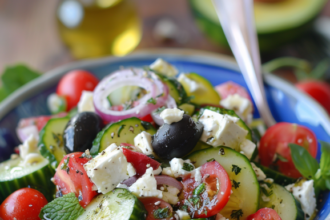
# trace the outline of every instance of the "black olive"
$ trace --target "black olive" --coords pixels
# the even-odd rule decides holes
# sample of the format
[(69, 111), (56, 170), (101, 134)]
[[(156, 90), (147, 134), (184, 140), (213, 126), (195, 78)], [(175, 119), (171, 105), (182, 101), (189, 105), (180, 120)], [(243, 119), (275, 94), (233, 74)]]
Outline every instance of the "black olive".
[(203, 132), (203, 126), (200, 122), (196, 122), (188, 115), (184, 114), (182, 120), (169, 124), (164, 123), (159, 129), (152, 139), (152, 146), (155, 153), (160, 159), (170, 160), (175, 157), (181, 158), (188, 153), (194, 148), (201, 136)]
[(78, 114), (71, 118), (65, 128), (63, 135), (64, 149), (66, 153), (79, 152), (83, 152), (87, 149), (89, 149), (92, 147), (92, 143), (99, 131), (101, 131), (103, 127), (103, 122), (99, 115), (93, 112), (83, 112)]

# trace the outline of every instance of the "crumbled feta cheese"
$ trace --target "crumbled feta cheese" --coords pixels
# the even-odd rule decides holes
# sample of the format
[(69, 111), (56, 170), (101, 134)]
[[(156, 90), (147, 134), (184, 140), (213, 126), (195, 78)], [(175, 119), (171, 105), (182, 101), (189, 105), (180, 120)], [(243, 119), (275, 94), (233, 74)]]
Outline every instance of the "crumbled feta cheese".
[(240, 145), (240, 150), (244, 152), (243, 153), (248, 159), (252, 159), (251, 158), (255, 150), (256, 146), (253, 142), (247, 139), (245, 139)]
[(166, 186), (168, 187), (164, 187), (162, 191), (163, 191), (163, 198), (162, 198), (164, 201), (169, 203), (173, 205), (177, 204), (179, 201), (178, 195), (180, 192), (180, 190), (175, 187), (171, 186)]
[(196, 169), (195, 169), (191, 172), (193, 177), (194, 177), (196, 182), (202, 182), (202, 176), (200, 171), (200, 167)]
[(172, 123), (181, 121), (183, 117), (184, 111), (183, 111), (179, 109), (176, 108), (172, 109), (166, 109), (161, 112), (160, 116), (164, 121), (164, 123), (168, 124), (172, 124)]
[(137, 135), (134, 139), (134, 146), (135, 146), (141, 150), (143, 154), (149, 155), (153, 154), (153, 149), (151, 144), (152, 140), (152, 138), (150, 134), (147, 132), (143, 131)]
[(50, 112), (54, 113), (58, 113), (62, 105), (63, 107), (65, 103), (64, 104), (64, 99), (55, 93), (53, 93), (49, 95), (47, 99), (47, 105), (50, 111)]
[(95, 112), (95, 110), (93, 102), (93, 92), (87, 91), (83, 91), (79, 101), (77, 105), (78, 111), (79, 113), (82, 112), (88, 111), (93, 112)]
[(191, 163), (191, 161), (189, 160), (183, 160), (180, 158), (174, 158), (169, 162), (171, 167), (170, 167), (172, 172), (172, 176), (176, 178), (180, 176), (185, 175), (189, 173), (191, 172), (183, 169), (184, 163), (186, 163), (194, 167)]
[(92, 159), (83, 166), (86, 171), (88, 176), (91, 180), (96, 186), (99, 192), (104, 194), (114, 189), (118, 184), (124, 180), (129, 178), (128, 174), (127, 176), (128, 163), (125, 156), (121, 150), (121, 149), (111, 151), (111, 149), (107, 148), (96, 156), (96, 157)]
[(291, 184), (285, 187), (288, 191), (292, 192), (293, 196), (300, 202), (302, 209), (305, 214), (305, 219), (309, 219), (314, 213), (316, 208), (316, 202), (315, 193), (313, 185), (314, 180), (307, 180), (302, 183), (300, 182), (295, 184)]
[(251, 162), (252, 167), (257, 177), (257, 180), (260, 181), (265, 180), (266, 178), (266, 176), (263, 171), (259, 168), (253, 163)]
[(221, 105), (225, 108), (230, 109), (235, 111), (236, 113), (242, 120), (247, 121), (250, 119), (252, 119), (252, 112), (253, 110), (251, 101), (249, 99), (239, 96), (241, 95), (235, 94), (233, 95), (229, 95), (227, 98), (220, 101), (220, 105)]
[(238, 150), (241, 144), (245, 139), (245, 138), (248, 133), (247, 131), (236, 124), (239, 120), (239, 118), (228, 115), (224, 115), (208, 110), (204, 110), (203, 114), (199, 120), (204, 126), (203, 135), (202, 133), (201, 140), (204, 142), (215, 147), (220, 146), (226, 146)]
[(201, 84), (193, 80), (192, 80), (183, 73), (181, 73), (178, 78), (178, 81), (183, 83), (187, 85), (189, 89), (189, 91), (187, 92), (194, 93), (192, 92), (197, 92), (197, 91), (201, 93), (205, 91), (205, 87)]
[(151, 167), (147, 169), (145, 174), (140, 178), (131, 186), (129, 187), (129, 191), (130, 191), (135, 195), (138, 197), (155, 197), (162, 198), (163, 196), (162, 191), (158, 190), (157, 187), (157, 182), (153, 174), (153, 168)]
[(39, 153), (38, 146), (38, 137), (32, 134), (24, 141), (25, 142), (21, 145), (19, 145), (20, 158), (25, 159), (26, 156), (31, 153)]
[(177, 210), (175, 213), (177, 214), (179, 219), (177, 220), (186, 220), (191, 219), (191, 218), (187, 212), (181, 210)]
[(167, 62), (160, 58), (157, 59), (157, 60), (152, 63), (149, 67), (153, 70), (154, 70), (164, 75), (169, 77), (173, 77), (177, 75), (178, 71), (176, 68)]
[(127, 167), (127, 171), (130, 178), (131, 177), (135, 175), (136, 175), (136, 171), (132, 164), (130, 163), (128, 163)]
[(115, 187), (117, 188), (121, 188), (128, 189), (128, 186), (125, 184), (120, 183)]
[(25, 160), (23, 160), (21, 165), (24, 166), (29, 166), (35, 164), (36, 164), (45, 160), (45, 158), (38, 153), (30, 153), (23, 159)]
[(112, 151), (118, 148), (118, 146), (114, 143), (110, 144), (107, 148), (109, 148), (109, 151)]
[(160, 166), (155, 170), (153, 170), (153, 174), (156, 175), (160, 175), (158, 174), (162, 173), (162, 167)]

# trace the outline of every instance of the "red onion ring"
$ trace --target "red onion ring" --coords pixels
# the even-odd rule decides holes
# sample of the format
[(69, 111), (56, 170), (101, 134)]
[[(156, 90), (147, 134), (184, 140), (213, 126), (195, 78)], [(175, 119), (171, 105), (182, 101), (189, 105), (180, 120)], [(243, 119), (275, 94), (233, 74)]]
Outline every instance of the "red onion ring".
[[(150, 113), (161, 106), (165, 105), (166, 101), (168, 97), (168, 88), (162, 82), (157, 75), (151, 72), (140, 69), (135, 68), (133, 69), (127, 69), (119, 70), (104, 78), (97, 86), (94, 91), (93, 99), (95, 110), (100, 116), (104, 121), (112, 122), (120, 120), (131, 117), (136, 117), (141, 118)], [(148, 93), (140, 99), (138, 105), (130, 109), (122, 111), (115, 111), (108, 108), (108, 103), (106, 98), (111, 92), (123, 86), (138, 86), (145, 89)], [(156, 101), (156, 104), (146, 102), (152, 98)]]
[[(154, 110), (151, 114), (152, 117), (154, 121), (157, 125), (162, 126), (164, 123), (163, 119), (160, 117), (160, 113), (156, 113)], [(169, 95), (168, 96), (168, 100), (167, 98), (166, 105), (164, 105), (168, 108), (177, 108), (177, 105), (173, 97)]]
[(157, 185), (167, 185), (172, 186), (180, 190), (180, 192), (183, 188), (183, 187), (182, 183), (175, 179), (175, 178), (165, 175), (159, 175), (155, 176), (157, 183)]
[(134, 184), (137, 180), (139, 178), (137, 176), (133, 176), (123, 181), (122, 184), (124, 184), (129, 187)]
[(39, 132), (37, 126), (35, 125), (28, 125), (30, 126), (22, 127), (18, 127), (16, 130), (17, 135), (19, 139), (22, 143), (32, 134), (36, 137), (40, 136), (39, 135)]

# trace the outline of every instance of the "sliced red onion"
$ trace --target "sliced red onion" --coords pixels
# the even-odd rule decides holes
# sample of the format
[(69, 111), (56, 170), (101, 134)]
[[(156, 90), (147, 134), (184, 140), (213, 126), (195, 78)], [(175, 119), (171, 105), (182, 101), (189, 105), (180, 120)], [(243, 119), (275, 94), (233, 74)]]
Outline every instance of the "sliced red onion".
[(133, 176), (129, 178), (128, 179), (123, 181), (122, 184), (124, 184), (129, 187), (135, 183), (137, 181), (138, 177), (137, 176)]
[(159, 176), (155, 176), (157, 183), (157, 185), (167, 185), (172, 186), (180, 190), (180, 192), (183, 188), (183, 187), (182, 183), (175, 179), (175, 178), (165, 175), (157, 175)]
[(38, 129), (36, 125), (28, 125), (30, 126), (22, 127), (18, 127), (16, 130), (17, 135), (19, 139), (22, 143), (32, 134), (36, 137), (39, 137), (39, 133)]
[[(164, 105), (165, 105), (168, 95), (168, 88), (162, 82), (157, 75), (151, 72), (142, 69), (132, 68), (128, 69), (119, 70), (111, 74), (103, 79), (97, 86), (94, 91), (93, 100), (95, 109), (102, 119), (109, 122), (112, 122), (124, 119), (130, 117), (136, 117), (141, 118), (150, 113), (154, 110)], [(138, 99), (138, 105), (130, 109), (122, 111), (117, 111), (111, 110), (107, 100), (107, 97), (111, 92), (123, 86), (138, 86), (146, 90), (147, 94), (143, 96), (139, 101)], [(156, 102), (156, 104), (148, 103), (148, 102), (152, 97)]]
[[(155, 111), (154, 110), (151, 114), (152, 117), (154, 121), (157, 125), (162, 126), (164, 123), (163, 119), (160, 117), (160, 113), (158, 113)], [(166, 105), (164, 105), (168, 108), (177, 108), (176, 102), (175, 101), (173, 97), (169, 95), (168, 96), (168, 100), (167, 98)]]

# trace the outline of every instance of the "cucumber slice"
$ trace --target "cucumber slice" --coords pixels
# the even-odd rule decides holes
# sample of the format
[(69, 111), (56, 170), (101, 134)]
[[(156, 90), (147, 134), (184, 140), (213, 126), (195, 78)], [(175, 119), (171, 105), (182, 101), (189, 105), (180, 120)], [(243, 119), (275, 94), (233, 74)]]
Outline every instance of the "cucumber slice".
[[(237, 220), (237, 218), (231, 218), (231, 215), (234, 210), (242, 210), (243, 214), (242, 219), (246, 219), (250, 215), (254, 213), (258, 210), (259, 202), (259, 184), (255, 173), (251, 165), (249, 160), (243, 155), (237, 152), (230, 148), (224, 147), (218, 147), (214, 148), (210, 148), (194, 152), (186, 157), (186, 159), (190, 159), (195, 166), (198, 167), (202, 165), (212, 158), (221, 164), (228, 174), (231, 181), (235, 181), (240, 183), (238, 188), (232, 187), (233, 192), (231, 195), (229, 201), (226, 206), (222, 209), (220, 213), (227, 219), (233, 220)], [(240, 172), (236, 175), (232, 170), (233, 168), (233, 164), (241, 168)]]
[[(188, 74), (184, 74), (183, 77), (179, 76), (178, 80), (182, 85), (188, 96), (194, 96), (191, 100), (192, 103), (200, 105), (201, 104), (212, 104), (219, 105), (221, 99), (220, 96), (211, 83), (205, 78), (195, 73), (190, 73)], [(186, 77), (190, 81), (196, 82), (199, 88), (195, 90), (195, 89), (192, 88), (191, 84), (188, 83)]]
[(285, 186), (296, 182), (298, 180), (284, 175), (281, 173), (266, 167), (261, 165), (262, 164), (256, 163), (254, 164), (259, 167), (265, 174), (268, 177), (266, 178), (270, 178), (274, 180), (274, 182), (280, 185)]
[(236, 117), (240, 119), (237, 123), (239, 126), (247, 131), (248, 131), (248, 133), (246, 137), (246, 139), (250, 139), (248, 140), (253, 141), (252, 137), (252, 133), (251, 130), (240, 117), (236, 114), (234, 110), (230, 110), (222, 108), (210, 106), (207, 106), (200, 110), (200, 112), (198, 114), (198, 118), (202, 115), (203, 111), (203, 109), (207, 109), (211, 111), (213, 111), (220, 114), (226, 114), (231, 116)]
[(137, 118), (133, 117), (114, 123), (110, 124), (97, 134), (97, 136), (93, 143), (93, 145), (90, 151), (91, 155), (96, 155), (100, 152), (106, 149), (110, 144), (114, 143), (118, 145), (122, 143), (134, 144), (134, 140), (135, 136), (139, 134), (140, 132), (145, 131), (152, 135), (156, 133), (156, 130), (150, 123), (142, 121)]
[(51, 178), (55, 175), (54, 169), (50, 166), (49, 161), (45, 159), (29, 166), (21, 166), (22, 158), (18, 158), (16, 159), (12, 159), (5, 161), (0, 164), (0, 205), (2, 201), (12, 193), (18, 189), (30, 186), (34, 188), (44, 189), (48, 193), (44, 193), (48, 200), (51, 199), (52, 195), (55, 191), (55, 185), (51, 182)]
[[(283, 187), (275, 183), (272, 184), (261, 184), (260, 189), (261, 187), (261, 191), (260, 196), (261, 194), (260, 203), (260, 208), (262, 208), (266, 207), (274, 209), (281, 218), (283, 220), (304, 220), (304, 214), (299, 203), (295, 199), (292, 194)], [(266, 194), (270, 196), (267, 197)]]
[(51, 165), (55, 170), (58, 165), (58, 164), (66, 154), (64, 150), (63, 139), (62, 137), (65, 127), (70, 119), (69, 117), (65, 117), (61, 118), (53, 118), (49, 120), (42, 130), (41, 130), (39, 135), (40, 139), (39, 144), (39, 148), (41, 155), (48, 159)]
[(192, 116), (195, 110), (195, 106), (191, 104), (187, 103), (183, 103), (185, 104), (181, 104), (178, 108), (183, 110), (185, 113), (186, 114), (190, 116)]
[(125, 189), (116, 189), (104, 195), (100, 195), (93, 199), (89, 205), (87, 206), (85, 212), (76, 220), (91, 220), (89, 219), (98, 220), (108, 219), (119, 220), (141, 220), (146, 219), (147, 212), (142, 203), (138, 200), (136, 196), (135, 196)]
[(156, 73), (161, 79), (168, 87), (169, 89), (169, 93), (173, 98), (176, 102), (178, 106), (179, 105), (185, 102), (186, 102), (187, 96), (186, 92), (181, 84), (176, 78), (172, 77), (167, 77), (161, 74), (157, 73)]

